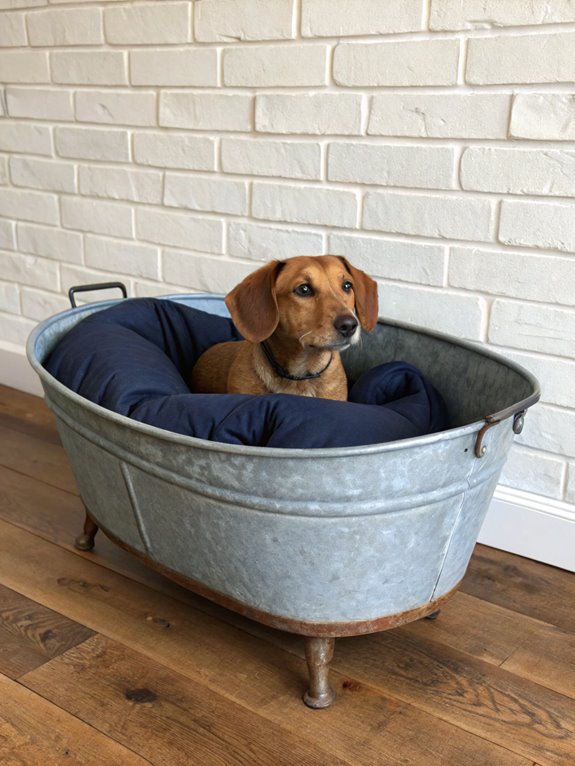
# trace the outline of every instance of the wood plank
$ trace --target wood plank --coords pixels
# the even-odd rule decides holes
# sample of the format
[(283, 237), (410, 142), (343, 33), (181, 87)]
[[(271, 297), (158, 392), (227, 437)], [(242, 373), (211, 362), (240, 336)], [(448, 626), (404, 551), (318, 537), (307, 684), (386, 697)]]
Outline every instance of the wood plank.
[(273, 722), (268, 720), (213, 691), (103, 636), (96, 636), (67, 654), (28, 674), (22, 681), (24, 685), (44, 696), (153, 763), (186, 763), (191, 752), (195, 762), (202, 764), (246, 763), (252, 766), (291, 766), (295, 763), (310, 766), (322, 766), (327, 763), (337, 766), (348, 763)]
[(460, 589), (467, 593), (481, 599), (530, 616), (556, 626), (564, 630), (575, 633), (575, 576), (560, 569), (485, 546), (477, 546)]
[(366, 678), (361, 685), (345, 670), (346, 675), (333, 674), (339, 697), (338, 703), (328, 710), (312, 713), (299, 699), (306, 685), (307, 670), (301, 658), (130, 580), (52, 545), (6, 523), (0, 521), (0, 581), (20, 592), (126, 646), (281, 726), (289, 720), (289, 727), (319, 748), (325, 749), (338, 758), (355, 763), (411, 764), (415, 766), (462, 763), (468, 766), (531, 766), (532, 761), (510, 752), (506, 742), (499, 746), (460, 729), (458, 721), (447, 723), (417, 708), (392, 698), (382, 687), (378, 690)]
[(418, 706), (445, 721), (454, 722), (470, 731), (502, 745), (544, 766), (571, 766), (575, 761), (575, 707), (572, 700), (513, 674), (432, 641), (406, 637), (397, 630), (384, 633), (342, 640), (336, 650), (338, 667), (360, 681), (382, 688), (402, 700)]
[(59, 445), (47, 442), (38, 438), (4, 426), (0, 424), (0, 465), (15, 471), (71, 493), (78, 494), (76, 484), (63, 448)]
[(91, 637), (94, 632), (83, 626), (5, 587), (0, 584), (0, 672), (9, 677), (15, 679)]
[(0, 386), (0, 424), (49, 443), (60, 444), (60, 440), (56, 428), (54, 417), (42, 398), (5, 386)]
[(442, 607), (440, 617), (432, 622), (423, 620), (398, 628), (399, 634), (433, 640), (512, 671), (516, 674), (571, 697), (575, 697), (575, 634), (547, 624), (535, 619), (481, 600), (460, 592)]
[(117, 764), (124, 766), (149, 766), (149, 762), (133, 753), (128, 749), (107, 738), (89, 726), (14, 681), (0, 675), (0, 762), (5, 766), (59, 766), (65, 763), (81, 764), (85, 766), (99, 766)]
[(575, 699), (575, 634), (563, 632), (555, 628), (547, 627), (527, 637), (525, 641), (501, 666), (507, 670), (523, 677), (528, 678), (542, 685), (556, 690), (571, 698)]

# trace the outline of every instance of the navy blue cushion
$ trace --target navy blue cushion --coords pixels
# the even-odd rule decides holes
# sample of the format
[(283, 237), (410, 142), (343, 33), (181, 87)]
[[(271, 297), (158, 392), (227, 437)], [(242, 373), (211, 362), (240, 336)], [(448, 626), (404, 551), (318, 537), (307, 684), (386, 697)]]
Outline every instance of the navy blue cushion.
[(404, 362), (386, 363), (373, 368), (351, 386), (348, 402), (276, 394), (262, 395), (192, 394), (187, 385), (192, 367), (203, 351), (215, 343), (242, 339), (230, 319), (213, 315), (172, 301), (152, 299), (131, 299), (94, 313), (76, 325), (58, 344), (45, 364), (47, 370), (67, 387), (91, 401), (135, 420), (178, 433), (231, 444), (292, 448), (345, 447), (379, 443), (418, 436), (448, 428), (448, 418), (444, 400), (416, 368)]

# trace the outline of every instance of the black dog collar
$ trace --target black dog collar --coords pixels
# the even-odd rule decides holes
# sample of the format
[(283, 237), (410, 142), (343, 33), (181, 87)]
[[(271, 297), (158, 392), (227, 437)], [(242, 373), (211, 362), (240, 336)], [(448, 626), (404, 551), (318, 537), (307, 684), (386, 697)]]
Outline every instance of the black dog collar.
[(318, 378), (325, 372), (330, 365), (333, 358), (333, 353), (331, 353), (330, 358), (328, 362), (323, 369), (317, 372), (309, 372), (302, 376), (291, 375), (288, 370), (282, 366), (277, 361), (264, 340), (260, 345), (270, 365), (275, 373), (282, 378), (294, 381), (300, 381)]

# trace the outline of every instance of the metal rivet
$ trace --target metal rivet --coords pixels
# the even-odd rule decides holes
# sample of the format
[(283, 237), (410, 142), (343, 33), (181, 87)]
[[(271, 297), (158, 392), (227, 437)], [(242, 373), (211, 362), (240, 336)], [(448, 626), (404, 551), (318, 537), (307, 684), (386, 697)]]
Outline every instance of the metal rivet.
[(484, 444), (481, 449), (481, 456), (483, 456), (485, 455), (487, 451), (487, 448)]

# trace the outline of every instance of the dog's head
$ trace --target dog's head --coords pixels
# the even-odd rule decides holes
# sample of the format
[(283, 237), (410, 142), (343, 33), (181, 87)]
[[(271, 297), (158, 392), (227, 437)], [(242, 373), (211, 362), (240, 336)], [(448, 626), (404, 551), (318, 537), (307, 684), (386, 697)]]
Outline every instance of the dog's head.
[(370, 331), (375, 326), (378, 316), (377, 283), (364, 272), (354, 267), (343, 257), (326, 255), (322, 256), (299, 256), (283, 261), (272, 261), (248, 276), (226, 296), (226, 304), (237, 328), (248, 341), (261, 342), (275, 333), (280, 337), (295, 339), (305, 347), (340, 350), (356, 342), (360, 336), (361, 328)]

